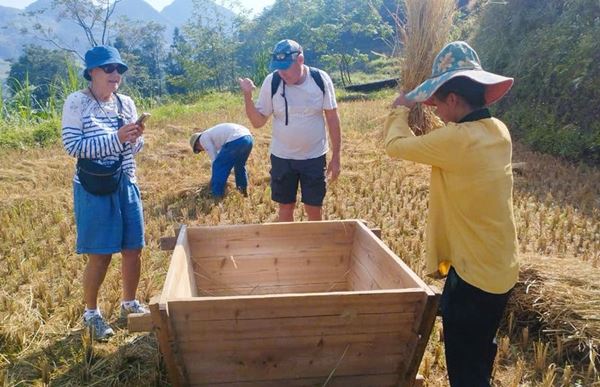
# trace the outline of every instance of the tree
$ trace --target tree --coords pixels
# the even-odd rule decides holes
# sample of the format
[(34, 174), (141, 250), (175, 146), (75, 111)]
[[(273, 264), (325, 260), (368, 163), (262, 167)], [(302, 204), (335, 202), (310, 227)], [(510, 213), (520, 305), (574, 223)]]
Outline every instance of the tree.
[(117, 48), (130, 68), (126, 77), (126, 82), (143, 95), (148, 96), (159, 95), (163, 94), (163, 67), (165, 47), (164, 36), (165, 27), (155, 22), (149, 22), (144, 24), (131, 22), (126, 17), (118, 22), (115, 28), (117, 36), (113, 45)]
[(61, 9), (60, 16), (65, 17), (72, 20), (82, 28), (91, 46), (107, 44), (109, 40), (109, 34), (110, 20), (115, 10), (115, 6), (123, 0), (53, 0), (54, 6)]
[[(311, 1), (295, 0), (279, 0), (255, 19), (244, 24), (240, 30), (239, 39), (243, 44), (237, 58), (253, 58), (253, 50), (269, 51), (276, 42), (284, 38), (291, 38), (298, 41), (304, 48), (306, 63), (330, 70), (335, 69), (342, 83), (351, 83), (350, 74), (357, 64), (375, 56), (377, 52), (385, 52), (391, 50), (387, 44), (394, 30), (394, 26), (384, 19), (381, 12), (391, 0), (373, 0), (369, 1), (359, 0), (315, 0)], [(250, 63), (245, 68), (250, 69), (254, 65)]]
[(167, 89), (172, 90), (179, 90), (196, 91), (210, 89), (222, 90), (235, 82), (237, 65), (235, 54), (238, 44), (235, 39), (234, 26), (227, 20), (214, 3), (204, 0), (194, 0), (194, 12), (191, 19), (183, 28), (183, 32), (175, 30), (171, 52), (168, 57), (167, 72)]
[(21, 89), (22, 85), (29, 84), (33, 86), (31, 92), (35, 100), (39, 103), (44, 103), (54, 91), (51, 89), (51, 85), (59, 79), (66, 79), (69, 77), (68, 70), (68, 65), (73, 63), (74, 59), (72, 55), (60, 50), (50, 50), (34, 45), (26, 46), (22, 55), (11, 65), (7, 84), (13, 91)]

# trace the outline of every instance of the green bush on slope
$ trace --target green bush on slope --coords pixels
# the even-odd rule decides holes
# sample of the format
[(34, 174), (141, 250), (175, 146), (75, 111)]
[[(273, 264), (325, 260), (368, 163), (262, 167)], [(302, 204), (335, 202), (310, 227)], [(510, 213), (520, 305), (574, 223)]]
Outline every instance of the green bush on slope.
[(596, 0), (515, 0), (504, 3), (489, 2), (484, 6), (474, 33), (473, 42), (485, 67), (493, 71), (514, 77), (517, 82), (509, 95), (499, 106), (515, 134), (536, 149), (573, 160), (581, 160), (594, 164), (600, 164), (600, 38), (600, 2)]

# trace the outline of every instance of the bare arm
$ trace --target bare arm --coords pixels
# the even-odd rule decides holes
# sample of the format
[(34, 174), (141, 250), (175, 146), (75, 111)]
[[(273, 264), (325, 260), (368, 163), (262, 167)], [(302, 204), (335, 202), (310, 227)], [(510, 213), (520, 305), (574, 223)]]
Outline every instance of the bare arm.
[(327, 174), (331, 180), (335, 180), (339, 176), (341, 167), (340, 164), (341, 142), (341, 128), (340, 121), (337, 109), (332, 109), (330, 110), (324, 110), (332, 149), (332, 158), (327, 169)]
[(258, 111), (256, 107), (252, 98), (252, 92), (256, 87), (250, 78), (238, 78), (238, 82), (243, 93), (244, 97), (245, 108), (246, 114), (251, 123), (255, 128), (259, 128), (265, 125), (269, 117), (265, 116)]

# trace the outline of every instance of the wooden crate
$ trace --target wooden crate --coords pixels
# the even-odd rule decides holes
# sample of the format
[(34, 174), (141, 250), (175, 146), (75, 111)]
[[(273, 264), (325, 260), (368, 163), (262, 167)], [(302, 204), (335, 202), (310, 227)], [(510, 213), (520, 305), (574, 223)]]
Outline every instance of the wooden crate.
[[(435, 318), (438, 296), (359, 220), (204, 227), (181, 227), (162, 292), (151, 301), (151, 327), (155, 332), (173, 385), (199, 386), (414, 386), (418, 367)], [(138, 316), (137, 326), (135, 316), (130, 319), (130, 329), (139, 330), (148, 317)]]

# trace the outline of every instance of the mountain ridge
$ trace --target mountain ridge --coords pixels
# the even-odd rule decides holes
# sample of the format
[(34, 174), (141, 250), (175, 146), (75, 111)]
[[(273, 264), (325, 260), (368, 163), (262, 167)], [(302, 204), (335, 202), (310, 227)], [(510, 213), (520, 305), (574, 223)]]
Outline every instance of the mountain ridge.
[[(89, 44), (81, 28), (72, 21), (61, 18), (59, 14), (52, 6), (52, 0), (37, 0), (23, 9), (11, 7), (0, 6), (0, 60), (16, 60), (21, 53), (24, 45), (37, 44), (46, 48), (57, 48), (52, 43), (41, 38), (40, 32), (33, 29), (36, 25), (49, 33), (50, 29), (63, 46), (72, 48), (82, 54), (89, 48)], [(193, 14), (192, 9), (192, 3), (188, 0), (176, 0), (159, 12), (154, 7), (144, 0), (123, 0), (116, 7), (113, 19), (124, 18), (134, 21), (152, 21), (165, 26), (165, 42), (169, 44), (174, 28), (181, 28)], [(211, 0), (207, 0), (211, 2), (228, 23), (235, 17), (234, 12), (218, 5)]]

